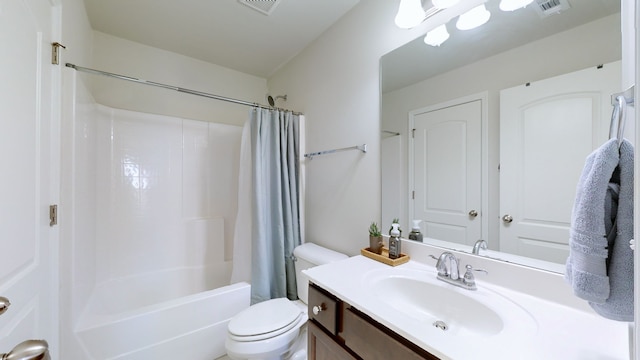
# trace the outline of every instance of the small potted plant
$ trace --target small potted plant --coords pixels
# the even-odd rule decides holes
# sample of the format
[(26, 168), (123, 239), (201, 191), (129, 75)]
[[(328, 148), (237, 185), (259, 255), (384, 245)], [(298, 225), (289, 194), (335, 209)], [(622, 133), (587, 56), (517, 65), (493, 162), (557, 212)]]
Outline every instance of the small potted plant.
[(369, 250), (374, 253), (378, 254), (382, 254), (383, 244), (383, 240), (382, 235), (378, 226), (376, 222), (372, 222), (369, 228), (369, 235), (370, 245)]

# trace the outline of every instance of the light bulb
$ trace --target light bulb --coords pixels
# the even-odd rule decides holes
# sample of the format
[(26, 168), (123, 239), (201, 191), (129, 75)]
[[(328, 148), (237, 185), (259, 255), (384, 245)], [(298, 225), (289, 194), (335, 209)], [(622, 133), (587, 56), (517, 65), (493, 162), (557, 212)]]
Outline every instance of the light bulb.
[(401, 0), (399, 7), (398, 12), (395, 18), (395, 23), (398, 27), (402, 28), (407, 29), (414, 27), (421, 23), (425, 17), (425, 12), (422, 7), (421, 0)]
[(518, 9), (523, 8), (530, 4), (534, 0), (501, 0), (500, 4), (499, 6), (502, 11), (513, 11)]
[(441, 9), (448, 8), (453, 6), (459, 2), (461, 0), (432, 0), (432, 3), (434, 7)]
[(424, 40), (425, 43), (432, 46), (439, 46), (449, 38), (449, 34), (446, 28), (446, 24), (443, 24), (428, 32), (425, 37)]
[(478, 6), (459, 16), (456, 27), (461, 30), (469, 30), (477, 27), (482, 25), (488, 21), (490, 17), (490, 13), (483, 4)]

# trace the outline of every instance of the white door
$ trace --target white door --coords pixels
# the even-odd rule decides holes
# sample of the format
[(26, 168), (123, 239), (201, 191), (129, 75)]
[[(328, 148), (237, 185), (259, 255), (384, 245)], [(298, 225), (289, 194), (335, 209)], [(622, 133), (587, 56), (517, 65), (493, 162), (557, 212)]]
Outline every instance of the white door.
[(57, 277), (53, 263), (55, 247), (49, 241), (55, 237), (56, 229), (49, 226), (49, 204), (56, 191), (52, 186), (52, 158), (57, 157), (51, 148), (53, 66), (51, 62), (52, 3), (45, 0), (10, 0), (0, 2), (0, 42), (3, 50), (0, 59), (0, 122), (1, 126), (0, 139), (0, 225), (0, 295), (9, 299), (11, 304), (7, 312), (0, 316), (0, 353), (10, 352), (16, 344), (29, 339), (44, 339), (55, 342), (55, 307), (57, 303), (56, 281)]
[(412, 114), (414, 126), (413, 151), (413, 210), (413, 219), (423, 220), (421, 226), (424, 236), (436, 239), (470, 245), (481, 238), (481, 143), (482, 103), (480, 99), (456, 105)]
[(564, 264), (568, 255), (568, 246), (570, 219), (577, 184), (586, 156), (608, 139), (608, 130), (612, 110), (610, 94), (620, 91), (620, 62), (615, 62), (598, 69), (592, 68), (504, 90), (500, 94), (500, 202), (501, 218), (496, 220), (501, 222), (500, 241), (500, 250), (507, 252)]

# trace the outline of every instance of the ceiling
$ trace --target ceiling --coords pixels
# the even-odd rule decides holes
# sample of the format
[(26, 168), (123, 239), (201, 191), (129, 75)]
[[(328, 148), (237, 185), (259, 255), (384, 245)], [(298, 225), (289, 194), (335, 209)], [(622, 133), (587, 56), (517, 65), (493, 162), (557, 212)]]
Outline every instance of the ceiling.
[(425, 44), (422, 36), (384, 56), (381, 61), (382, 79), (382, 93), (390, 92), (424, 80), (434, 76), (483, 59), (533, 41), (538, 40), (609, 15), (620, 13), (620, 0), (568, 0), (570, 8), (558, 14), (541, 17), (536, 9), (536, 1), (525, 8), (510, 12), (504, 12), (498, 9), (499, 0), (488, 0), (485, 7), (492, 13), (487, 23), (473, 30), (462, 31), (455, 28), (456, 17), (446, 25), (451, 37), (439, 47), (433, 47)]
[(236, 0), (84, 0), (85, 5), (91, 25), (94, 30), (154, 47), (174, 52), (256, 76), (267, 78), (311, 43), (355, 5), (360, 0), (243, 0), (254, 4), (263, 10), (270, 10), (269, 16)]

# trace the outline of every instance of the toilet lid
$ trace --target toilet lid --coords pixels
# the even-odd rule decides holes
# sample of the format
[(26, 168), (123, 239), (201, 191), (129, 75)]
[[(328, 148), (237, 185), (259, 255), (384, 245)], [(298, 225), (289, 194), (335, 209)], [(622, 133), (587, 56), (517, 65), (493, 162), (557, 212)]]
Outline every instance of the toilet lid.
[(235, 337), (251, 337), (252, 341), (261, 338), (268, 338), (289, 330), (292, 326), (296, 324), (302, 316), (302, 312), (300, 308), (294, 305), (291, 301), (286, 298), (279, 298), (262, 302), (251, 306), (231, 319), (228, 325), (229, 333)]

